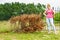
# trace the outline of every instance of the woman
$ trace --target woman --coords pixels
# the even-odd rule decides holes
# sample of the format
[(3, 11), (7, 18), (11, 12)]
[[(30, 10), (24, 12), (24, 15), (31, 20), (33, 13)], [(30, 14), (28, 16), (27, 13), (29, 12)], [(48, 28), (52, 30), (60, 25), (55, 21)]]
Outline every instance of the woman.
[[(47, 8), (43, 14), (46, 16), (47, 27), (48, 26), (48, 33), (50, 33), (51, 30), (50, 28), (51, 28), (51, 26), (52, 26), (53, 30), (54, 30), (54, 32), (56, 34), (56, 29), (54, 23), (53, 22), (54, 15), (55, 13), (53, 9), (52, 10), (50, 4), (47, 4)], [(50, 25), (52, 25), (50, 26)]]

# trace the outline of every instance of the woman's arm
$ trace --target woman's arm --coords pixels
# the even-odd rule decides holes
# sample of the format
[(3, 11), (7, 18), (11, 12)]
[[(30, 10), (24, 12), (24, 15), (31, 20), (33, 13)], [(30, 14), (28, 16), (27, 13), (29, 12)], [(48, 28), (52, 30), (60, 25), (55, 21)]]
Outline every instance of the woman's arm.
[(54, 15), (55, 13), (55, 11), (53, 10)]
[(43, 15), (46, 16), (46, 11), (44, 11)]
[(53, 9), (53, 19), (55, 16), (55, 11)]

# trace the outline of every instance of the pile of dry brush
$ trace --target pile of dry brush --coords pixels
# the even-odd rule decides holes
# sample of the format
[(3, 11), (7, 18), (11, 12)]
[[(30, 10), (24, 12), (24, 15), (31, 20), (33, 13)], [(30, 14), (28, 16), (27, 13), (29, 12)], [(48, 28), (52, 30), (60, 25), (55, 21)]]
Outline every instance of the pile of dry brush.
[[(32, 14), (28, 15), (29, 14), (23, 14), (23, 15), (12, 17), (10, 19), (11, 26), (14, 25), (14, 27), (13, 31), (18, 32), (22, 31), (23, 32), (30, 32), (41, 31), (44, 27), (44, 23), (42, 19), (41, 20), (41, 15), (36, 14)], [(16, 25), (17, 25), (17, 26), (16, 27)]]

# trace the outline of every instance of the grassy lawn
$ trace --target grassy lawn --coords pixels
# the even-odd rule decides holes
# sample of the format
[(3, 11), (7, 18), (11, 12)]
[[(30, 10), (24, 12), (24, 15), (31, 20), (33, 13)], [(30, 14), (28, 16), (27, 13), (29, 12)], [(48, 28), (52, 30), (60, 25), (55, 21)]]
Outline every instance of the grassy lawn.
[(15, 33), (11, 32), (7, 33), (1, 33), (2, 32), (8, 31), (12, 28), (9, 26), (9, 23), (5, 21), (0, 21), (0, 36), (0, 40), (60, 40), (60, 31), (57, 35), (53, 33), (53, 32), (49, 34), (45, 31), (38, 32), (30, 33)]
[(48, 34), (45, 32), (36, 32), (32, 33), (1, 33), (0, 36), (0, 40), (60, 40), (60, 34), (56, 35), (54, 33)]

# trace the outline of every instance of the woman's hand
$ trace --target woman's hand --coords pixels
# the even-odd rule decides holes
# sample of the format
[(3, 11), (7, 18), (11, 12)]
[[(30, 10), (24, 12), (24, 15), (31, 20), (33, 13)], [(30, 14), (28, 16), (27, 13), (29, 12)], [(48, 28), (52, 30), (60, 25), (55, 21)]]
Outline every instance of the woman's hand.
[(55, 15), (53, 15), (53, 18), (55, 18)]

